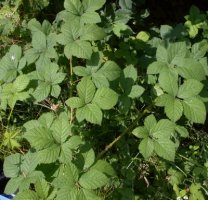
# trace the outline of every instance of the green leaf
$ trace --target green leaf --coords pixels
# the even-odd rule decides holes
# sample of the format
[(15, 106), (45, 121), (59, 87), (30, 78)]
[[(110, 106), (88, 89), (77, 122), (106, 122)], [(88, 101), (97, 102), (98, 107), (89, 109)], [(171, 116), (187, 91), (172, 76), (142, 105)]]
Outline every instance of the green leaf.
[(119, 78), (120, 74), (121, 71), (119, 66), (113, 61), (107, 61), (97, 73), (100, 74), (104, 75), (109, 81), (112, 81), (118, 78)]
[(50, 93), (51, 87), (47, 82), (40, 82), (38, 85), (38, 86), (34, 92), (33, 91), (33, 95), (37, 101), (41, 101), (47, 98)]
[(71, 135), (71, 126), (68, 120), (69, 119), (63, 118), (59, 118), (55, 120), (51, 128), (52, 130), (52, 134), (57, 143), (61, 144), (65, 142), (67, 138)]
[(14, 84), (14, 88), (15, 88), (17, 92), (20, 92), (24, 90), (28, 85), (30, 81), (29, 77), (26, 75), (21, 75), (17, 77), (13, 84)]
[(60, 162), (66, 164), (70, 164), (72, 159), (72, 151), (70, 146), (68, 142), (66, 142), (61, 145), (61, 150), (59, 160)]
[(134, 83), (137, 79), (137, 70), (135, 68), (135, 66), (134, 68), (131, 64), (129, 67), (128, 65), (125, 69), (124, 67), (123, 73), (124, 71), (124, 77), (127, 78), (131, 78), (133, 81)]
[(179, 75), (180, 75), (186, 79), (195, 79), (199, 81), (205, 80), (205, 72), (201, 63), (191, 58), (185, 58), (180, 65), (180, 67), (177, 67), (176, 70), (178, 71)]
[(51, 147), (48, 147), (42, 150), (38, 151), (38, 154), (37, 152), (38, 156), (39, 164), (46, 163), (44, 164), (56, 162), (60, 157), (60, 145), (53, 144), (51, 145), (49, 146)]
[(182, 104), (180, 100), (173, 97), (171, 98), (170, 98), (166, 101), (165, 108), (165, 112), (168, 118), (172, 120), (174, 122), (178, 121), (181, 117), (183, 113), (183, 108)]
[(158, 106), (163, 107), (169, 102), (171, 102), (174, 97), (171, 95), (164, 93), (166, 94), (163, 94), (159, 96), (155, 99), (155, 105)]
[(157, 49), (156, 54), (157, 61), (163, 62), (164, 63), (168, 63), (168, 52), (166, 48), (160, 45), (159, 45)]
[(91, 102), (94, 96), (96, 90), (95, 86), (91, 80), (87, 78), (84, 78), (78, 83), (77, 88), (78, 94), (79, 96), (86, 104)]
[(163, 69), (167, 69), (168, 67), (167, 63), (165, 63), (160, 61), (156, 61), (152, 63), (148, 66), (147, 70), (147, 74), (159, 74)]
[(103, 160), (98, 160), (91, 168), (91, 169), (99, 171), (109, 176), (115, 176), (116, 174), (115, 170), (113, 168), (107, 161)]
[(172, 96), (176, 96), (176, 95), (178, 91), (178, 75), (172, 70), (164, 70), (160, 73), (159, 78), (159, 83), (162, 88), (169, 94), (174, 95)]
[(189, 199), (192, 200), (205, 200), (204, 196), (201, 190), (201, 184), (199, 183), (192, 183), (190, 187), (190, 192), (191, 194)]
[(171, 134), (175, 133), (174, 132), (174, 123), (167, 119), (161, 119), (151, 130), (151, 134), (152, 134), (154, 138), (170, 138)]
[(102, 119), (103, 115), (102, 117), (102, 112), (99, 107), (95, 104), (88, 104), (85, 106), (86, 108), (83, 114), (84, 114), (86, 120), (89, 122), (96, 124), (101, 125)]
[(4, 191), (4, 193), (9, 195), (10, 194), (14, 194), (18, 189), (20, 185), (24, 178), (22, 177), (24, 176), (19, 176), (14, 178), (9, 179), (9, 181), (8, 181)]
[(159, 138), (158, 140), (154, 140), (154, 149), (156, 154), (165, 159), (170, 161), (174, 161), (175, 157), (175, 151), (176, 153), (175, 145), (170, 139), (164, 138)]
[(144, 125), (148, 131), (149, 133), (153, 127), (154, 128), (157, 123), (155, 116), (152, 114), (148, 116), (147, 116), (144, 121)]
[(97, 104), (100, 108), (104, 110), (108, 110), (114, 107), (116, 104), (118, 100), (118, 94), (109, 88), (105, 87), (102, 87), (97, 90), (93, 99), (93, 102)]
[(89, 76), (90, 74), (90, 70), (88, 68), (80, 66), (75, 66), (77, 67), (73, 67), (73, 71), (76, 75), (81, 76), (85, 77), (83, 76)]
[(81, 14), (82, 10), (82, 5), (80, 1), (81, 0), (65, 0), (64, 3), (64, 8), (68, 11), (74, 15), (80, 16), (79, 15)]
[(180, 98), (184, 99), (189, 98), (195, 96), (199, 94), (203, 88), (203, 84), (198, 81), (194, 79), (189, 79), (185, 81), (179, 88), (177, 96)]
[(187, 129), (183, 126), (176, 125), (175, 129), (176, 131), (180, 136), (185, 138), (189, 136), (189, 133)]
[(89, 12), (85, 12), (81, 17), (81, 22), (87, 24), (93, 24), (101, 22), (101, 18), (100, 18), (99, 14), (93, 11), (87, 11)]
[(20, 166), (22, 162), (21, 158), (21, 154), (17, 153), (11, 155), (6, 157), (4, 161), (3, 172), (4, 170), (4, 175), (7, 177), (18, 177), (21, 173), (21, 171)]
[(35, 185), (35, 190), (37, 193), (39, 197), (43, 198), (47, 198), (48, 196), (49, 188), (50, 190), (48, 183), (45, 181), (47, 180), (41, 179), (37, 181)]
[(46, 37), (44, 33), (39, 31), (38, 31), (34, 33), (32, 37), (32, 44), (34, 48), (34, 49), (39, 50), (44, 50), (46, 47)]
[(94, 11), (99, 9), (102, 8), (102, 7), (105, 3), (107, 1), (103, 0), (83, 0), (83, 4), (85, 12), (86, 11)]
[(90, 149), (86, 152), (82, 153), (82, 155), (84, 159), (84, 163), (83, 170), (85, 170), (89, 168), (95, 161), (95, 153), (92, 148)]
[(69, 98), (66, 102), (66, 104), (72, 108), (79, 108), (83, 106), (84, 106), (84, 102), (81, 98), (77, 97), (73, 97)]
[[(80, 29), (82, 30), (82, 33), (80, 37), (80, 40), (90, 40), (88, 41), (102, 40), (106, 35), (103, 29), (94, 24), (88, 24), (82, 27), (84, 28)], [(93, 22), (94, 21), (90, 22), (93, 23)]]
[(144, 127), (140, 126), (140, 127), (135, 128), (132, 132), (134, 136), (138, 137), (139, 138), (147, 138), (149, 135), (149, 133), (146, 127)]
[(67, 58), (70, 58), (71, 56), (75, 56), (79, 58), (90, 59), (90, 58), (92, 54), (92, 49), (91, 44), (87, 41), (77, 40), (72, 43), (66, 45), (64, 49), (64, 52)]
[(204, 104), (200, 99), (196, 97), (192, 97), (192, 98), (185, 99), (183, 102), (184, 111), (184, 115), (192, 122), (195, 123), (199, 123), (204, 124), (206, 117), (206, 108)]
[(148, 159), (152, 154), (154, 150), (154, 145), (153, 140), (148, 137), (146, 138), (145, 138), (140, 142), (139, 146), (139, 150), (141, 154), (142, 154), (145, 159)]
[(133, 85), (135, 86), (132, 86), (130, 93), (128, 96), (131, 98), (135, 98), (140, 97), (143, 93), (145, 89), (141, 86), (137, 85)]
[(33, 147), (37, 149), (38, 150), (43, 149), (49, 147), (54, 143), (54, 139), (53, 139), (51, 130), (48, 129), (44, 127), (37, 127), (35, 128), (30, 130), (22, 137), (26, 138), (31, 145)]
[(33, 191), (29, 190), (25, 191), (19, 192), (18, 193), (15, 197), (16, 200), (27, 200), (25, 199), (30, 200), (39, 200), (40, 199), (38, 195), (38, 194)]
[(80, 177), (79, 182), (79, 183), (83, 188), (88, 189), (96, 189), (101, 187), (105, 185), (109, 182), (109, 180), (106, 175), (99, 171), (92, 169), (91, 169), (85, 173)]

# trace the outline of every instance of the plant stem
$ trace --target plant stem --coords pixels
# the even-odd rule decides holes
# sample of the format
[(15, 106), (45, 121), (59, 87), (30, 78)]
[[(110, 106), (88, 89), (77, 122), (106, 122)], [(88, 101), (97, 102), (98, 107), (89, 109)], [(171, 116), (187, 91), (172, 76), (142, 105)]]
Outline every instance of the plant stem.
[(145, 114), (149, 112), (149, 111), (152, 106), (152, 104), (148, 106), (142, 111), (144, 112), (139, 113), (138, 117), (134, 120), (128, 128), (127, 128), (117, 137), (109, 144), (105, 147), (105, 149), (98, 154), (97, 159), (100, 159), (105, 153), (111, 149), (114, 145), (115, 144), (125, 135), (134, 129), (137, 124), (137, 122), (141, 120), (141, 119)]
[[(70, 58), (70, 90), (69, 97), (72, 97), (73, 93), (73, 68), (72, 59), (72, 55)], [(74, 111), (71, 107), (70, 112), (70, 124), (72, 124)]]

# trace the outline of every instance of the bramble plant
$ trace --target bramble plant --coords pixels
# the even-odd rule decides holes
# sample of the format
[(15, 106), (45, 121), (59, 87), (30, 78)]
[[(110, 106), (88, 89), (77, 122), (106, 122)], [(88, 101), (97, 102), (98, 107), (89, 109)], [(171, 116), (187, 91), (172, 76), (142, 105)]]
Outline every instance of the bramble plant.
[[(208, 178), (207, 145), (208, 137), (203, 129), (197, 128), (206, 123), (208, 98), (207, 83), (208, 70), (207, 57), (208, 45), (206, 33), (207, 25), (207, 14), (202, 14), (197, 7), (192, 7), (184, 25), (180, 24), (174, 27), (164, 25), (149, 31), (135, 31), (134, 7), (137, 2), (130, 0), (120, 0), (116, 3), (108, 3), (104, 0), (64, 0), (64, 10), (58, 13), (52, 23), (46, 20), (40, 22), (26, 13), (27, 17), (24, 22), (19, 17), (18, 11), (10, 20), (10, 28), (1, 17), (0, 27), (6, 37), (15, 34), (24, 40), (20, 43), (5, 47), (0, 63), (0, 103), (1, 135), (0, 139), (2, 148), (1, 155), (4, 159), (4, 172), (6, 177), (10, 178), (5, 189), (6, 194), (16, 193), (15, 200), (30, 200), (51, 199), (64, 200), (133, 199), (179, 199), (202, 200), (208, 197)], [(1, 9), (5, 10), (10, 5), (12, 10), (22, 10), (21, 1), (13, 5), (5, 4)], [(50, 1), (40, 1), (41, 9), (47, 6)], [(15, 33), (16, 27), (16, 17), (19, 21), (18, 27), (19, 31)], [(202, 32), (198, 31), (205, 24)]]

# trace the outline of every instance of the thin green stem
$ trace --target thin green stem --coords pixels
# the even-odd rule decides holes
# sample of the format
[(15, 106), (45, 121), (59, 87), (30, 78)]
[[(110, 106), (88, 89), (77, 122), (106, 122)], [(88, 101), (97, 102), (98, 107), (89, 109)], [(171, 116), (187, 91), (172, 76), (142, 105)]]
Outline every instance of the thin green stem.
[[(71, 56), (69, 61), (70, 63), (69, 62), (70, 66), (70, 90), (69, 97), (72, 97), (73, 95), (73, 69), (72, 56)], [(71, 107), (70, 112), (70, 123), (71, 125), (73, 121), (73, 117), (74, 111)]]
[(99, 153), (97, 159), (99, 159), (108, 151), (119, 141), (122, 137), (133, 130), (137, 124), (146, 113), (148, 113), (152, 106), (153, 105), (149, 105), (148, 107), (143, 110), (143, 112), (141, 112), (138, 116), (131, 124), (128, 128), (127, 128), (117, 137), (109, 144), (106, 146), (104, 150)]

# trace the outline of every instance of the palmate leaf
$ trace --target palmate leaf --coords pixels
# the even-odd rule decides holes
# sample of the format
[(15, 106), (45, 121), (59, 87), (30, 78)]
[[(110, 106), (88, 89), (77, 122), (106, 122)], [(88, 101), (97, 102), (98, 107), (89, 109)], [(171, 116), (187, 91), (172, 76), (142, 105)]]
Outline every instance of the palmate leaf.
[(141, 126), (136, 128), (135, 128), (132, 132), (134, 136), (138, 137), (139, 138), (148, 138), (149, 134), (149, 133), (146, 127), (144, 126), (145, 127)]
[(104, 110), (108, 110), (112, 108), (114, 107), (112, 106), (115, 106), (118, 100), (118, 94), (109, 88), (105, 87), (102, 87), (97, 90), (93, 99), (93, 102), (97, 104), (100, 108)]
[(14, 87), (17, 92), (20, 92), (24, 90), (28, 85), (30, 81), (29, 77), (26, 75), (21, 75), (17, 77), (13, 84)]
[(195, 123), (199, 123), (203, 124), (205, 122), (206, 116), (206, 108), (204, 104), (199, 98), (195, 97), (190, 97), (192, 98), (185, 99), (183, 102), (184, 114), (188, 120), (189, 119), (191, 122)]
[(83, 6), (85, 11), (95, 11), (101, 8), (102, 8), (102, 7), (105, 3), (107, 1), (103, 0), (83, 0)]
[(144, 125), (145, 127), (148, 131), (149, 132), (156, 126), (157, 122), (157, 121), (154, 115), (152, 114), (148, 116), (147, 116), (144, 121)]
[(50, 188), (48, 183), (45, 179), (41, 179), (37, 181), (35, 185), (35, 190), (39, 197), (43, 198), (47, 198), (48, 196), (49, 190)]
[(148, 66), (147, 70), (147, 74), (159, 74), (163, 69), (167, 69), (168, 67), (167, 63), (165, 63), (160, 61), (156, 61), (152, 63)]

